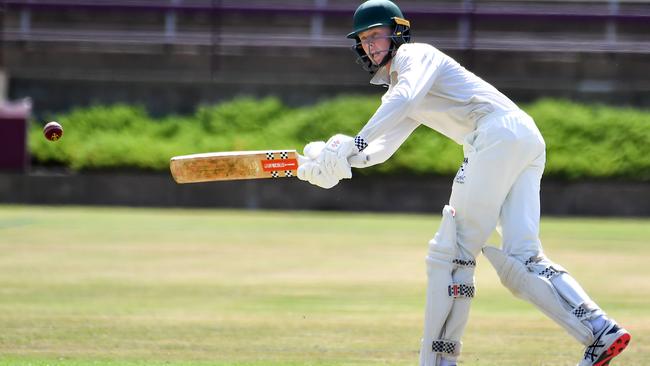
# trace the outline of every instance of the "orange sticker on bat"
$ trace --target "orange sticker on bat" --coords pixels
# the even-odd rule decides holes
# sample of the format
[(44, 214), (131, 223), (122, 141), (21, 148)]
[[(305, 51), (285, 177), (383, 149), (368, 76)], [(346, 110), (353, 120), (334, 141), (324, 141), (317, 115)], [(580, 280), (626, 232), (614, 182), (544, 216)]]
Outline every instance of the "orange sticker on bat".
[(297, 170), (298, 166), (297, 159), (280, 159), (276, 160), (265, 160), (261, 161), (263, 170), (267, 172), (272, 171), (278, 171)]

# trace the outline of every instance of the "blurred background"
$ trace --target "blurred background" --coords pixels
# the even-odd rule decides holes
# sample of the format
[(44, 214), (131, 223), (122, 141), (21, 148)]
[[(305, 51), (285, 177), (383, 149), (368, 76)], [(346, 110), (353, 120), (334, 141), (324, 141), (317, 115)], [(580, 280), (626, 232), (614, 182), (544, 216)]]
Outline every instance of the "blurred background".
[[(32, 127), (22, 127), (21, 122), (4, 122), (3, 160), (0, 200), (10, 202), (283, 208), (437, 210), (448, 196), (451, 179), (462, 158), (459, 147), (438, 142), (428, 150), (413, 152), (409, 145), (386, 166), (360, 175), (382, 175), (371, 183), (347, 183), (329, 193), (291, 183), (246, 182), (177, 187), (168, 182), (165, 170), (169, 157), (185, 153), (226, 150), (302, 148), (307, 139), (327, 139), (331, 132), (355, 133), (371, 115), (382, 89), (368, 85), (369, 76), (356, 65), (345, 35), (350, 31), (352, 14), (360, 2), (336, 0), (2, 0), (1, 10), (0, 99), (5, 101), (4, 118), (19, 120), (25, 115)], [(503, 1), (480, 0), (397, 2), (413, 26), (414, 41), (431, 43), (492, 84), (532, 114), (549, 140), (548, 182), (546, 213), (608, 214), (610, 206), (620, 206), (619, 214), (650, 214), (650, 204), (638, 205), (640, 198), (649, 203), (648, 114), (650, 103), (650, 2), (641, 0)], [(63, 121), (66, 137), (54, 145), (39, 137), (39, 128), (48, 120)], [(365, 206), (355, 200), (360, 190), (397, 198), (389, 205)], [(292, 201), (272, 198), (295, 189), (314, 199)], [(293, 139), (273, 134), (271, 125), (292, 125)], [(566, 136), (551, 137), (563, 117), (580, 126), (566, 127)], [(150, 121), (155, 126), (149, 141), (134, 140)], [(422, 186), (413, 197), (402, 192), (404, 185)], [(204, 127), (193, 137), (180, 137), (199, 123)], [(139, 192), (134, 182), (148, 179), (146, 192)], [(421, 160), (441, 159), (445, 164), (429, 166)], [(241, 137), (258, 128), (265, 136)], [(589, 208), (602, 197), (612, 197), (597, 208)], [(143, 150), (143, 145), (152, 146), (159, 142), (163, 145), (155, 150)], [(613, 192), (609, 191), (607, 180), (615, 179)], [(430, 132), (426, 143), (440, 139)], [(42, 177), (53, 172), (71, 176)], [(556, 164), (563, 150), (569, 157)], [(535, 104), (550, 98), (557, 104)], [(47, 196), (36, 186), (48, 185)], [(621, 156), (620, 145), (631, 154)], [(127, 179), (101, 185), (109, 179)], [(581, 154), (594, 148), (593, 156)], [(115, 111), (116, 103), (126, 109)]]
[[(31, 97), (38, 111), (65, 111), (73, 107), (93, 103), (144, 103), (152, 113), (191, 113), (199, 103), (222, 101), (243, 93), (258, 96), (274, 95), (291, 104), (308, 104), (343, 93), (378, 93), (368, 83), (368, 76), (353, 63), (349, 40), (345, 38), (351, 27), (351, 15), (360, 1), (324, 0), (248, 0), (5, 0), (3, 7), (3, 53), (4, 95), (10, 99)], [(497, 1), (475, 0), (443, 1), (410, 1), (398, 2), (412, 23), (415, 40), (435, 45), (518, 101), (528, 101), (548, 96), (640, 106), (650, 106), (650, 75), (647, 71), (650, 49), (650, 3), (641, 0), (563, 1)]]
[[(354, 177), (327, 191), (293, 178), (176, 185), (169, 174), (169, 160), (173, 155), (232, 150), (302, 149), (308, 141), (326, 140), (334, 133), (356, 134), (378, 107), (383, 88), (368, 85), (369, 75), (356, 64), (347, 35), (358, 0), (0, 0), (0, 366), (161, 366), (414, 365), (420, 346), (426, 279), (423, 257), (464, 156), (461, 147), (432, 130), (420, 127), (386, 164), (353, 172)], [(415, 41), (431, 43), (504, 92), (534, 118), (547, 143), (547, 165), (541, 188), (541, 240), (546, 254), (570, 271), (599, 305), (634, 335), (631, 345), (617, 360), (627, 366), (648, 366), (650, 357), (650, 219), (650, 1), (631, 0), (507, 1), (476, 0), (420, 1), (396, 1), (412, 24)], [(510, 295), (487, 262), (478, 257), (476, 291), (460, 364), (470, 366), (575, 365), (584, 349), (538, 310)], [(63, 124), (64, 136), (55, 143), (43, 138), (43, 125), (52, 119)], [(497, 234), (488, 243), (499, 244)]]

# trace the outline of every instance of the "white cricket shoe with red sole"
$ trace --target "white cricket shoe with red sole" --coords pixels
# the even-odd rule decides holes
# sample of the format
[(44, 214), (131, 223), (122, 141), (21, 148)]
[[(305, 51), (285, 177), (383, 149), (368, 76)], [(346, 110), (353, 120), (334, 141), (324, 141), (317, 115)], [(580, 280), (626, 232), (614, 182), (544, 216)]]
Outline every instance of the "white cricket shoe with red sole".
[(577, 366), (607, 366), (613, 358), (619, 355), (629, 344), (631, 337), (630, 333), (623, 328), (619, 327), (613, 320), (600, 331), (595, 334), (595, 340), (591, 345), (586, 347), (583, 358)]

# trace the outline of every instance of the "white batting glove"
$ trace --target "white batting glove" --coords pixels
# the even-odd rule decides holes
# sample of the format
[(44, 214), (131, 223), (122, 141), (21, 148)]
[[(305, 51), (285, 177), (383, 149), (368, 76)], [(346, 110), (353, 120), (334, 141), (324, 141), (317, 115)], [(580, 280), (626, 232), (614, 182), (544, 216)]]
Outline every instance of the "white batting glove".
[(300, 165), (297, 172), (298, 178), (325, 189), (333, 188), (340, 181), (334, 176), (321, 169), (320, 163), (314, 161), (310, 161)]
[(311, 142), (306, 145), (305, 146), (303, 150), (304, 155), (310, 159), (313, 160), (317, 160), (318, 157), (324, 148), (325, 146), (325, 142), (323, 141), (314, 141), (316, 142)]
[(355, 145), (354, 138), (341, 134), (337, 134), (330, 138), (318, 157), (317, 161), (321, 164), (321, 168), (340, 180), (341, 179), (348, 179), (352, 177), (351, 167), (347, 158), (358, 151)]

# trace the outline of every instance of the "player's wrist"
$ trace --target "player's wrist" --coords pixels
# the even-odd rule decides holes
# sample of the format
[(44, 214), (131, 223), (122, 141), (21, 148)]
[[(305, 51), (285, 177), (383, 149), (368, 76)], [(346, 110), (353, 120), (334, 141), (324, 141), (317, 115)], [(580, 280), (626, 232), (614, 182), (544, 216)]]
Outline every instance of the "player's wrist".
[(361, 152), (367, 148), (368, 144), (366, 140), (360, 135), (358, 135), (354, 137), (354, 142), (356, 149), (357, 147), (358, 152)]

